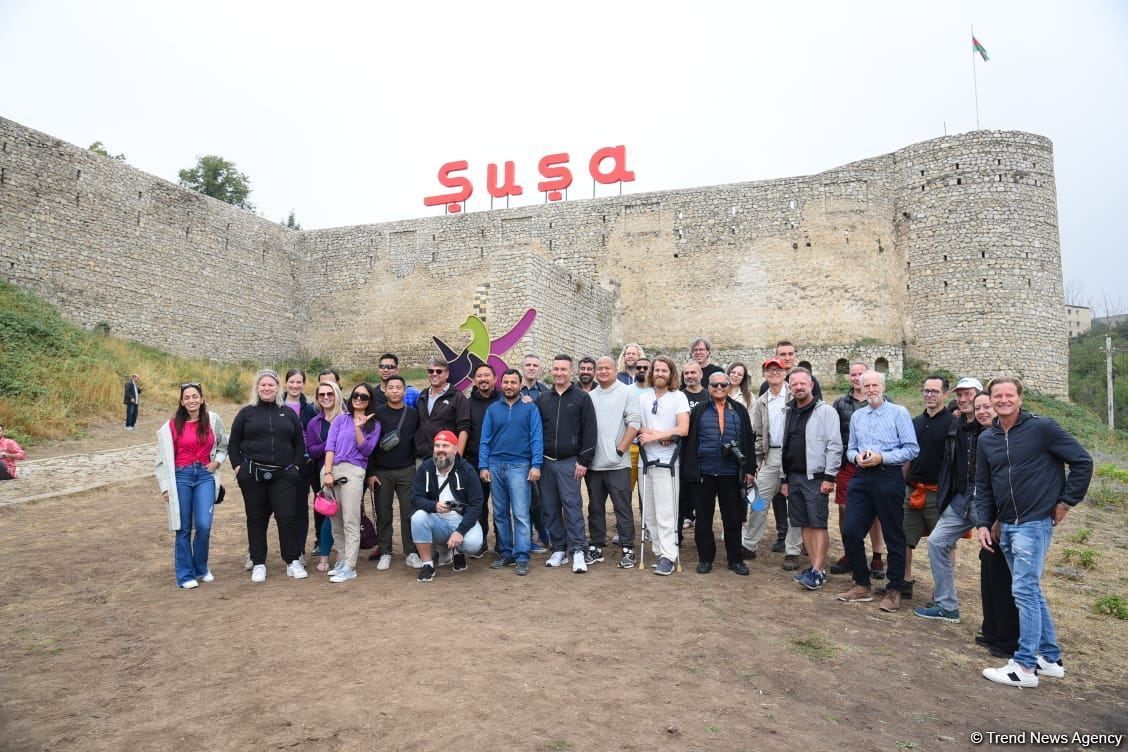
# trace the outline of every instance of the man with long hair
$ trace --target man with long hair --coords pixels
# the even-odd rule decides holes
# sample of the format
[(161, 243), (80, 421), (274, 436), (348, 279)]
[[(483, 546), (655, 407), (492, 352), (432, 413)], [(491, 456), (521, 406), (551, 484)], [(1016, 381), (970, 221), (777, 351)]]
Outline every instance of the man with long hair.
[(640, 488), (643, 501), (644, 527), (649, 532), (654, 554), (657, 558), (654, 573), (665, 576), (673, 574), (678, 557), (677, 538), (677, 520), (679, 489), (678, 457), (681, 441), (689, 432), (689, 407), (685, 393), (680, 391), (677, 367), (669, 357), (659, 356), (652, 361), (647, 383), (648, 387), (640, 396), (641, 429), (638, 436), (640, 447)]

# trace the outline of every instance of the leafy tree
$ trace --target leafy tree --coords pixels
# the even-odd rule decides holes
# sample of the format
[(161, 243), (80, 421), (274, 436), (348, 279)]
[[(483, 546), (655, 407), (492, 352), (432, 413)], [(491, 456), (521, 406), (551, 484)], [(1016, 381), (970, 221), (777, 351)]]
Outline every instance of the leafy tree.
[(99, 140), (91, 144), (87, 150), (105, 157), (120, 161), (126, 161), (126, 155), (124, 154), (111, 155), (105, 147), (103, 143)]
[(283, 224), (288, 228), (295, 230), (301, 230), (302, 228), (301, 224), (296, 219), (295, 211), (291, 209), (287, 218)]
[(215, 155), (206, 155), (198, 158), (196, 167), (179, 171), (179, 184), (183, 187), (188, 188), (241, 208), (254, 211), (254, 206), (247, 200), (251, 191), (249, 178), (237, 170), (235, 164)]

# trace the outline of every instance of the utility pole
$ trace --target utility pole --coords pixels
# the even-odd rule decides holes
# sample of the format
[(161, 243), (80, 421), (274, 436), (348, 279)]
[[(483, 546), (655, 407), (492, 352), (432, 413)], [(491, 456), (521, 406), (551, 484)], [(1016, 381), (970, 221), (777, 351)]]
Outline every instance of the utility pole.
[(1107, 392), (1108, 424), (1110, 431), (1115, 429), (1115, 412), (1114, 399), (1113, 376), (1113, 358), (1112, 339), (1111, 335), (1106, 335), (1106, 370)]

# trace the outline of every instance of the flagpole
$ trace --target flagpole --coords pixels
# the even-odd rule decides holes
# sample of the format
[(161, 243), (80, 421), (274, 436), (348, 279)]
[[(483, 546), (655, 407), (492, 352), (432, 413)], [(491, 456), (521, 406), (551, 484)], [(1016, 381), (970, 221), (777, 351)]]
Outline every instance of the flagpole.
[[(976, 52), (975, 47), (973, 43), (972, 48), (973, 76), (973, 87), (975, 103), (976, 119), (976, 129), (980, 130), (980, 119), (978, 103), (977, 83), (976, 64), (975, 58)], [(971, 25), (971, 32), (973, 40), (975, 40), (974, 29)]]

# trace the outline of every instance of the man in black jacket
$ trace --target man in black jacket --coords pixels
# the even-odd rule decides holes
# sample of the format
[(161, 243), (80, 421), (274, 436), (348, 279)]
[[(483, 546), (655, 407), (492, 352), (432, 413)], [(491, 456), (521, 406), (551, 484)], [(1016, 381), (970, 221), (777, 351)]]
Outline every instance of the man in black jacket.
[(476, 469), (456, 454), (457, 439), (451, 431), (440, 431), (434, 438), (433, 458), (423, 462), (417, 470), (413, 483), (413, 503), (416, 509), (411, 518), (412, 537), (423, 564), (417, 579), (421, 582), (431, 581), (435, 575), (435, 563), (432, 557), (433, 545), (444, 545), (451, 551), (457, 551), (453, 557), (453, 571), (458, 572), (468, 569), (465, 552), (477, 552), (482, 546), (483, 536), (478, 521), (483, 504), (482, 490)]
[(536, 399), (542, 421), (544, 440), (544, 462), (539, 485), (543, 512), (553, 551), (545, 566), (558, 567), (566, 562), (566, 552), (571, 553), (574, 573), (587, 572), (585, 556), (587, 549), (580, 484), (594, 458), (597, 436), (595, 409), (589, 395), (572, 383), (573, 360), (569, 355), (561, 354), (553, 359), (552, 370), (553, 388)]
[(420, 424), (415, 436), (415, 446), (417, 462), (421, 462), (432, 456), (432, 439), (440, 430), (450, 431), (457, 436), (457, 449), (460, 455), (465, 452), (471, 427), (469, 405), (465, 395), (449, 384), (449, 367), (442, 358), (432, 358), (427, 369), (430, 386), (420, 394), (416, 404)]
[[(1051, 615), (1039, 582), (1055, 526), (1085, 497), (1092, 476), (1093, 460), (1078, 441), (1053, 420), (1021, 410), (1023, 387), (1017, 378), (1002, 377), (992, 380), (987, 387), (997, 416), (991, 428), (980, 434), (977, 450), (974, 513), (978, 539), (984, 550), (993, 551), (991, 524), (1000, 521), (1000, 545), (1012, 569), (1012, 591), (1019, 613), (1020, 631), (1018, 649), (1005, 667), (983, 669), (983, 675), (991, 681), (1010, 686), (1037, 687), (1040, 676), (1063, 677), (1065, 673)], [(1063, 465), (1069, 465), (1068, 477)]]
[(135, 430), (135, 425), (138, 417), (139, 407), (139, 396), (142, 390), (140, 386), (140, 376), (134, 372), (125, 383), (123, 402), (126, 408), (125, 421), (125, 426), (126, 430)]

